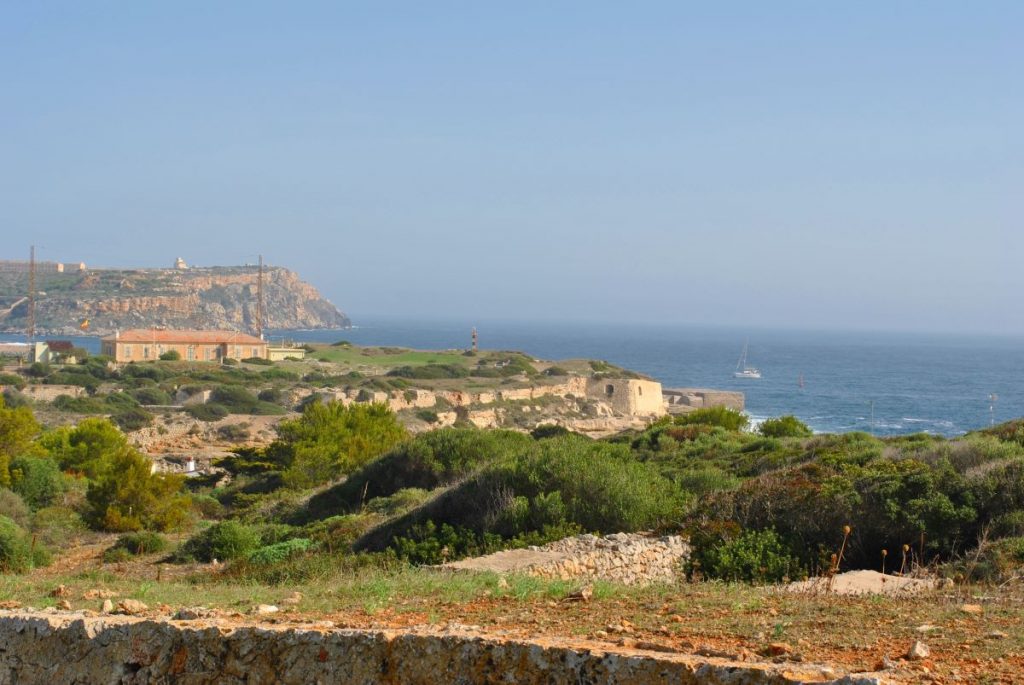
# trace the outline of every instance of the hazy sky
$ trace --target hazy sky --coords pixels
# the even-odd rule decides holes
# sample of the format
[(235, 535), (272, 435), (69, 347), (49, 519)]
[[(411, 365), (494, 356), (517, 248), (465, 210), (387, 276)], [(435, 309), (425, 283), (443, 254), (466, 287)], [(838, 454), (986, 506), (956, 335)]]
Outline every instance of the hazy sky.
[(1024, 287), (1024, 3), (1014, 2), (478, 2), (175, 2), (6, 2), (0, 8), (0, 257), (22, 257), (34, 241), (42, 258), (111, 266), (170, 265), (176, 255), (203, 265), (253, 262), (261, 252), (270, 263), (293, 267), (350, 315), (679, 322), (841, 328), (1024, 332), (1020, 300)]

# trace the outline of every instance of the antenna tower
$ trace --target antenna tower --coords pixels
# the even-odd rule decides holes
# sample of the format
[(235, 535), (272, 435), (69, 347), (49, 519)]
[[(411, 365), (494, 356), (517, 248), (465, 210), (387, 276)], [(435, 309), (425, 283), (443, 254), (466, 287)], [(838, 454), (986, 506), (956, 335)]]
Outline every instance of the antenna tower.
[(35, 330), (35, 307), (36, 285), (35, 254), (35, 246), (31, 245), (30, 250), (28, 298), (27, 336), (30, 344), (34, 342)]
[(264, 267), (262, 255), (259, 255), (258, 277), (257, 290), (257, 299), (256, 336), (263, 339), (263, 331), (265, 314), (264, 307)]

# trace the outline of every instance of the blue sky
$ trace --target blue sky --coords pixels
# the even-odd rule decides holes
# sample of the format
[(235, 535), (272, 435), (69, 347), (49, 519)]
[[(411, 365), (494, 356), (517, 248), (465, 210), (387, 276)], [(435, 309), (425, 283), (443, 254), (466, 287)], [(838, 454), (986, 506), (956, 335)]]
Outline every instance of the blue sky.
[(3, 257), (20, 257), (34, 241), (42, 258), (111, 266), (169, 265), (177, 255), (203, 265), (253, 262), (261, 252), (269, 262), (294, 268), (352, 316), (696, 323), (763, 326), (1024, 333), (1019, 297), (1024, 288), (1024, 191), (1023, 3), (825, 2), (770, 3), (446, 3), (208, 3), (6, 3), (0, 10), (0, 183), (3, 190)]

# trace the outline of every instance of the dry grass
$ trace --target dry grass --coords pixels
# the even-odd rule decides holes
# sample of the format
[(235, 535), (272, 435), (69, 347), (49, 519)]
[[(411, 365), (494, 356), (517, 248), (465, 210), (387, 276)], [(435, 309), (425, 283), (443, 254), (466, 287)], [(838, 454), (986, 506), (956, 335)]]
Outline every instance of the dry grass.
[[(118, 598), (134, 598), (165, 614), (176, 607), (200, 605), (219, 609), (232, 620), (256, 621), (243, 615), (257, 604), (277, 604), (288, 610), (270, 620), (330, 620), (347, 627), (404, 627), (453, 622), (480, 626), (482, 631), (521, 637), (553, 636), (618, 641), (643, 640), (686, 652), (704, 649), (741, 656), (768, 652), (772, 643), (786, 643), (800, 660), (830, 664), (844, 671), (874, 670), (884, 659), (896, 660), (895, 681), (920, 682), (927, 677), (939, 682), (1013, 682), (1024, 669), (1024, 633), (1021, 629), (1024, 589), (1016, 585), (999, 588), (965, 587), (908, 598), (805, 595), (770, 588), (718, 583), (677, 584), (634, 588), (597, 582), (592, 600), (585, 602), (562, 601), (579, 583), (510, 576), (506, 581), (491, 573), (455, 573), (413, 568), (344, 570), (314, 581), (283, 585), (226, 581), (207, 566), (182, 568), (161, 565), (151, 558), (125, 564), (100, 566), (97, 560), (85, 560), (77, 569), (0, 578), (0, 599), (42, 608), (58, 602), (50, 593), (59, 585), (67, 586), (66, 598), (75, 609), (99, 609), (100, 599), (83, 599), (89, 590), (108, 590)], [(898, 660), (915, 639), (925, 640), (933, 654), (927, 661), (909, 662)], [(285, 606), (283, 600), (298, 591), (302, 597), (295, 606)]]

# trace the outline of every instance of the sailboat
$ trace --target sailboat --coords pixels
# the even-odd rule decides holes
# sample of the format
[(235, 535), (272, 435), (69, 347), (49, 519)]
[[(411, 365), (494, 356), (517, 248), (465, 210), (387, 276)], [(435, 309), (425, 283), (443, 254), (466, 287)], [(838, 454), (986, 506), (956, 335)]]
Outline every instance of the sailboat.
[(744, 346), (734, 374), (734, 378), (747, 379), (761, 379), (761, 373), (758, 369), (747, 365), (747, 357), (749, 341), (747, 341)]

